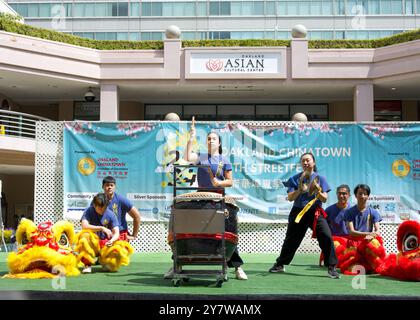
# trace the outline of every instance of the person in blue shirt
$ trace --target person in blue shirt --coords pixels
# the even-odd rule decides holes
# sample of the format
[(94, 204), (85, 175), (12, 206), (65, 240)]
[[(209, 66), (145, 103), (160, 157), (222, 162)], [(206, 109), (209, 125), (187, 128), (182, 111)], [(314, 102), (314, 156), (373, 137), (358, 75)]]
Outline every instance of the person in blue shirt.
[[(294, 202), (293, 206), (289, 215), (288, 225), (284, 242), (279, 256), (274, 264), (268, 271), (272, 273), (281, 273), (285, 271), (284, 265), (288, 265), (292, 260), (309, 227), (313, 230), (313, 237), (317, 238), (320, 247), (325, 258), (325, 264), (328, 268), (328, 277), (339, 280), (340, 276), (336, 270), (337, 259), (333, 242), (330, 228), (327, 222), (325, 212), (322, 208), (322, 203), (326, 203), (330, 189), (327, 180), (317, 172), (315, 158), (312, 153), (304, 153), (300, 159), (303, 172), (293, 176), (287, 181), (288, 193), (288, 200)], [(307, 204), (312, 201), (314, 201), (312, 205), (299, 222), (295, 221), (301, 212), (303, 212)], [(315, 179), (319, 179), (316, 192), (311, 193), (310, 187)]]
[(377, 273), (386, 255), (385, 249), (383, 246), (383, 240), (380, 235), (380, 222), (382, 219), (379, 212), (368, 205), (368, 201), (371, 191), (369, 186), (365, 184), (358, 184), (353, 191), (357, 200), (357, 204), (348, 209), (344, 213), (344, 221), (346, 221), (349, 234), (348, 239), (347, 248), (344, 255), (339, 255), (339, 265), (342, 273), (350, 275), (358, 274), (359, 270), (355, 270), (355, 266), (363, 266), (368, 273), (374, 272)]
[[(102, 184), (103, 191), (106, 195), (109, 202), (108, 209), (114, 213), (118, 220), (120, 228), (121, 239), (128, 240), (133, 240), (137, 237), (141, 220), (140, 214), (136, 207), (125, 197), (115, 192), (116, 188), (116, 182), (115, 178), (111, 176), (108, 176), (103, 179)], [(128, 228), (126, 217), (127, 214), (133, 218), (133, 229), (132, 233), (129, 233)]]
[[(207, 153), (195, 153), (192, 149), (192, 145), (196, 137), (196, 131), (193, 117), (193, 122), (191, 126), (189, 139), (187, 143), (184, 159), (185, 160), (191, 163), (202, 165), (209, 165), (209, 168), (198, 168), (197, 174), (198, 186), (201, 188), (209, 188), (208, 191), (221, 193), (223, 188), (232, 187), (233, 183), (232, 172), (232, 165), (228, 159), (222, 155), (222, 142), (219, 135), (215, 132), (208, 133), (207, 138)], [(228, 267), (235, 268), (235, 275), (237, 280), (247, 280), (248, 278), (244, 270), (242, 269), (243, 261), (239, 254), (237, 246), (231, 257), (227, 262)], [(165, 278), (170, 278), (172, 269), (165, 276)], [(211, 189), (213, 188), (220, 188), (219, 190)]]
[[(112, 211), (107, 208), (108, 202), (106, 195), (103, 193), (99, 193), (94, 197), (92, 202), (93, 206), (88, 207), (84, 212), (81, 219), (82, 232), (79, 238), (83, 238), (87, 239), (92, 237), (87, 233), (85, 231), (89, 230), (94, 232), (94, 233), (100, 240), (98, 244), (104, 246), (111, 247), (120, 237), (118, 220)], [(85, 260), (81, 260), (85, 266), (82, 273), (90, 273), (91, 271), (92, 260), (96, 258), (90, 259), (87, 256)], [(85, 236), (82, 236), (84, 232)], [(96, 243), (97, 241), (92, 241)], [(96, 237), (92, 238), (96, 239)]]
[(362, 237), (367, 240), (371, 240), (379, 236), (379, 231), (380, 227), (379, 223), (382, 219), (379, 212), (375, 209), (368, 206), (367, 203), (371, 191), (369, 186), (365, 184), (359, 184), (355, 187), (354, 192), (357, 200), (357, 204), (345, 211), (344, 215), (344, 219), (347, 223), (349, 233), (351, 236)]
[(338, 186), (336, 190), (337, 199), (337, 203), (334, 204), (326, 208), (325, 211), (327, 214), (327, 221), (330, 227), (333, 236), (344, 236), (348, 235), (348, 231), (346, 225), (346, 221), (344, 221), (344, 214), (345, 210), (349, 208), (349, 204), (348, 201), (350, 197), (350, 187), (345, 184)]

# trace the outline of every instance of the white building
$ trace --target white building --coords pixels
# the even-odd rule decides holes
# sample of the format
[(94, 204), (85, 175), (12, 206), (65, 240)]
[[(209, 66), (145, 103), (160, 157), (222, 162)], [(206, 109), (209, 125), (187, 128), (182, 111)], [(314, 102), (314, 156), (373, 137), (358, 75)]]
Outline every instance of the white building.
[(8, 0), (7, 2), (31, 25), (74, 34), (79, 36), (101, 40), (162, 40), (166, 28), (170, 25), (178, 25), (183, 31), (183, 39), (290, 39), (290, 27), (296, 24), (304, 24), (309, 30), (309, 39), (371, 39), (387, 36), (404, 31), (420, 28), (420, 0), (261, 0), (249, 1), (233, 0), (229, 1), (155, 0), (97, 1), (87, 0), (60, 1), (48, 0)]

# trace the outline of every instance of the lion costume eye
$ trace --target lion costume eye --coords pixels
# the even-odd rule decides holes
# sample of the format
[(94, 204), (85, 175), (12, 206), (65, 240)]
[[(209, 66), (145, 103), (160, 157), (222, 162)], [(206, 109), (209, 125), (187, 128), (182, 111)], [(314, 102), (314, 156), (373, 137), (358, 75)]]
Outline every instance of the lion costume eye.
[(62, 233), (59, 240), (58, 244), (61, 246), (67, 246), (69, 245), (69, 241), (67, 235), (64, 233)]
[(24, 235), (23, 235), (21, 240), (21, 244), (24, 245), (25, 245), (30, 242), (28, 238)]
[(403, 242), (403, 252), (410, 251), (418, 248), (419, 245), (417, 236), (413, 235), (414, 234), (410, 234), (406, 236)]

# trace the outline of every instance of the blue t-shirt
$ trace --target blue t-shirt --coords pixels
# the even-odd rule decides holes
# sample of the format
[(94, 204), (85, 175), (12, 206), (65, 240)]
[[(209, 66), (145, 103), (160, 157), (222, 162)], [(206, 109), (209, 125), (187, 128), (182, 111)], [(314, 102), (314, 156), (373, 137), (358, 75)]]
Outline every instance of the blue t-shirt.
[[(315, 194), (310, 197), (308, 192), (306, 192), (301, 194), (295, 199), (294, 203), (294, 207), (304, 208), (306, 204), (315, 198)], [(303, 172), (302, 172), (293, 176), (289, 179), (285, 185), (288, 189), (287, 192), (289, 193), (298, 190), (299, 186), (299, 180)], [(321, 187), (323, 192), (329, 192), (331, 189), (329, 185), (324, 177), (314, 172), (310, 178), (311, 182), (317, 175), (319, 178), (319, 184)], [(314, 202), (314, 207), (321, 207), (323, 203), (319, 200)]]
[[(91, 206), (85, 210), (82, 216), (81, 221), (86, 220), (92, 225), (97, 226), (103, 226), (112, 231), (112, 229), (119, 226), (118, 222), (115, 215), (114, 216), (113, 212), (108, 209), (105, 211), (103, 215), (98, 214), (93, 206)], [(105, 233), (101, 232), (96, 232), (96, 233), (100, 238), (101, 239), (107, 239), (107, 237)]]
[[(207, 153), (205, 154), (199, 154), (199, 160), (198, 164), (203, 165), (210, 165), (212, 171), (214, 176), (219, 180), (224, 180), (225, 171), (232, 171), (232, 166), (228, 159), (222, 155), (212, 156)], [(198, 168), (197, 177), (198, 175), (198, 183), (199, 187), (208, 188), (213, 188), (213, 185), (211, 181), (211, 178), (208, 172), (207, 168)]]
[(114, 193), (114, 195), (110, 202), (108, 206), (109, 211), (110, 210), (114, 213), (118, 220), (120, 228), (120, 231), (127, 231), (128, 229), (126, 217), (126, 214), (133, 208), (133, 204), (126, 198), (120, 194)]
[(348, 235), (348, 231), (346, 225), (346, 221), (344, 221), (344, 215), (345, 211), (349, 208), (349, 205), (346, 206), (346, 208), (341, 209), (336, 205), (338, 204), (334, 204), (324, 209), (327, 214), (327, 220), (331, 230), (332, 234), (333, 235), (337, 236), (341, 236)]
[(364, 232), (373, 232), (373, 225), (377, 222), (383, 221), (380, 214), (377, 210), (370, 207), (367, 208), (362, 214), (359, 210), (356, 204), (354, 206), (346, 210), (344, 214), (344, 220), (348, 222), (352, 221), (355, 231)]

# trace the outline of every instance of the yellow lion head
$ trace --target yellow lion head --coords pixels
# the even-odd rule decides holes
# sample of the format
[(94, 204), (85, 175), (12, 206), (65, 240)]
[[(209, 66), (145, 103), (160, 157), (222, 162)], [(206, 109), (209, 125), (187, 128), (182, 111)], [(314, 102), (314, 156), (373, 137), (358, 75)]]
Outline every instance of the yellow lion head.
[(73, 246), (76, 240), (73, 224), (66, 221), (59, 221), (53, 225), (51, 222), (42, 222), (37, 227), (33, 221), (26, 219), (22, 219), (16, 232), (16, 238), (18, 247), (17, 252), (13, 252), (8, 255), (8, 259), (9, 274), (5, 275), (4, 278), (53, 278), (59, 275), (71, 276), (75, 276), (80, 273), (77, 267), (77, 263), (76, 256), (73, 250)]

